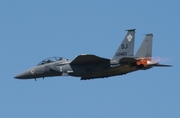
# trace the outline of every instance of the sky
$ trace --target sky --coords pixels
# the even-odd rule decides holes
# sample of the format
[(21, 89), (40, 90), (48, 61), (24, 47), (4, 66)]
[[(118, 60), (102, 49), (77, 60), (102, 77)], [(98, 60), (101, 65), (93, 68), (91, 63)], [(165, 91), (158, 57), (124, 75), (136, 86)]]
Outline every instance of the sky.
[[(64, 118), (118, 118), (122, 117), (129, 118), (180, 118), (180, 82), (179, 63), (180, 54), (179, 50), (180, 16), (179, 0), (153, 0), (149, 1), (145, 0), (138, 0), (134, 1), (130, 0), (48, 0), (1, 0), (0, 3), (0, 59), (1, 63), (0, 72), (0, 117), (3, 118)], [(25, 70), (34, 66), (47, 57), (56, 56), (64, 57), (73, 60), (78, 54), (94, 54), (106, 58), (112, 58), (115, 52), (126, 34), (125, 29), (136, 28), (135, 45), (135, 54), (146, 33), (153, 33), (153, 57), (156, 59), (161, 59), (161, 63), (174, 65), (170, 68), (154, 68), (144, 71), (143, 70), (134, 72), (121, 76), (116, 76), (103, 79), (98, 79), (83, 81), (76, 77), (52, 77), (43, 79), (31, 80), (22, 80), (14, 79), (14, 76)]]

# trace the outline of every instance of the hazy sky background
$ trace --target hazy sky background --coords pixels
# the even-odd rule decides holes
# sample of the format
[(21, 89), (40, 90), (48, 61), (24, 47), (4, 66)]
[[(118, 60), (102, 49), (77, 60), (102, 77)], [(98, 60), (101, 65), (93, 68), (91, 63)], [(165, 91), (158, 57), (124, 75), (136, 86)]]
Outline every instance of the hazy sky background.
[[(3, 118), (91, 118), (168, 118), (180, 118), (180, 73), (179, 69), (180, 65), (180, 54), (179, 50), (180, 40), (180, 0), (150, 0), (152, 1), (138, 0), (135, 1), (127, 0), (48, 0), (1, 0), (0, 3), (0, 59), (1, 63), (0, 72), (0, 117)], [(80, 78), (70, 77), (56, 77), (41, 79), (24, 81), (15, 79), (13, 77), (23, 71), (35, 65), (45, 58), (53, 56), (61, 56), (73, 60), (78, 54), (92, 54), (111, 59), (126, 33), (125, 29), (136, 28), (135, 51), (136, 52), (146, 33), (153, 33), (153, 56), (157, 58), (161, 58), (161, 63), (168, 64), (172, 64), (173, 68), (155, 68), (145, 71), (139, 71), (130, 73), (126, 75), (85, 81), (80, 81)]]

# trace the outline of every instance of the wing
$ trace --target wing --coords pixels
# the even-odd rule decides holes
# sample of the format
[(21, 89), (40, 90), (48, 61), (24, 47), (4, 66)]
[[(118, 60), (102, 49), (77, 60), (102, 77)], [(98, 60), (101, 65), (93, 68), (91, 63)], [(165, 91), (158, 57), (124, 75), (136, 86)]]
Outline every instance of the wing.
[(99, 57), (95, 55), (80, 55), (76, 57), (70, 64), (73, 65), (82, 64), (86, 64), (101, 63), (110, 63), (110, 60), (108, 59)]

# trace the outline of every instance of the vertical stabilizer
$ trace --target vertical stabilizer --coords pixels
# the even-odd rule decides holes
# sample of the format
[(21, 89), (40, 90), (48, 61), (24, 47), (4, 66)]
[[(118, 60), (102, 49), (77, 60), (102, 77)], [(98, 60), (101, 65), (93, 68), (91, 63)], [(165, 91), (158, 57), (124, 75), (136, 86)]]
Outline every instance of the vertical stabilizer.
[(137, 29), (130, 29), (125, 31), (128, 31), (124, 39), (117, 50), (112, 59), (113, 60), (118, 60), (124, 57), (133, 57), (134, 55), (134, 46), (135, 34), (135, 30)]
[(145, 57), (149, 60), (151, 61), (152, 59), (152, 46), (153, 34), (146, 34), (146, 35), (142, 43), (137, 52), (135, 56), (136, 57), (142, 58)]

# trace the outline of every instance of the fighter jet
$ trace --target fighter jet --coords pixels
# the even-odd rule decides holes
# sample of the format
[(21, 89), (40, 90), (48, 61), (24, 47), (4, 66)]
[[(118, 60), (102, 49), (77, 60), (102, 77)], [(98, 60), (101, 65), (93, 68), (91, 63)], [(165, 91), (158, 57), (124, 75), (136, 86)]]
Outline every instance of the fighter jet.
[(16, 76), (14, 78), (27, 80), (25, 79), (33, 79), (49, 77), (58, 76), (69, 76), (80, 77), (82, 81), (83, 80), (86, 80), (100, 78), (105, 78), (113, 76), (121, 75), (129, 73), (135, 71), (140, 70), (144, 70), (149, 69), (156, 66), (169, 67), (171, 66), (169, 65), (163, 65), (158, 63), (160, 62), (152, 62), (152, 39), (153, 35), (151, 34), (147, 34), (145, 38), (137, 52), (135, 56), (134, 55), (135, 30), (137, 29), (128, 29), (123, 41), (122, 42), (119, 46), (112, 59), (104, 58), (91, 54), (85, 54), (79, 55), (73, 60), (72, 61), (65, 58), (59, 57), (53, 57), (42, 60), (39, 64), (23, 72), (22, 72)]

